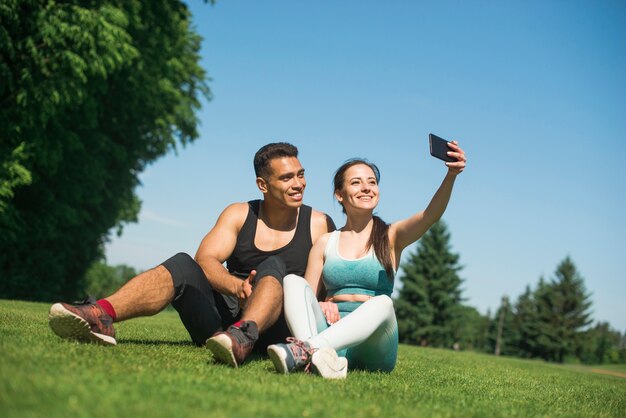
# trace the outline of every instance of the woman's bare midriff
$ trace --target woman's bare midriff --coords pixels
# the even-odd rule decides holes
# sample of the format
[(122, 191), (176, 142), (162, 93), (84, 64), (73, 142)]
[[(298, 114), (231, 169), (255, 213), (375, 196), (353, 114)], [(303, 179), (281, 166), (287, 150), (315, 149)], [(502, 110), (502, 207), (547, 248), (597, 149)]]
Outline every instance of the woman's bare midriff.
[(370, 299), (372, 296), (365, 295), (361, 294), (343, 294), (339, 295), (336, 295), (326, 299), (326, 301), (335, 302), (364, 302)]

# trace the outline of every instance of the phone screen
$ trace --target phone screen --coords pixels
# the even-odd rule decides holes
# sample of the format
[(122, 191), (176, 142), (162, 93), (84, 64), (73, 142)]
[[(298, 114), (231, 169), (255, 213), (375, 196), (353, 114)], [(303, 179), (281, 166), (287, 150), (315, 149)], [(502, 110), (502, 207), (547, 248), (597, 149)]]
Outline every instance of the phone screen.
[(453, 157), (447, 155), (447, 152), (451, 150), (448, 146), (448, 141), (438, 136), (431, 133), (429, 135), (430, 153), (432, 156), (447, 162), (456, 162), (457, 160)]

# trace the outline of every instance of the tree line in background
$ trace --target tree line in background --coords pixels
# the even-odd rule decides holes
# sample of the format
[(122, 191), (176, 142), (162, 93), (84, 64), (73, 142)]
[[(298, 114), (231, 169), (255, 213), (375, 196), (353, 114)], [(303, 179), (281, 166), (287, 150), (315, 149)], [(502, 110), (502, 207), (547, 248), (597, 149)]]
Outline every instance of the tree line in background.
[(199, 64), (200, 37), (192, 30), (190, 11), (181, 0), (110, 0), (91, 2), (76, 0), (7, 0), (0, 6), (0, 231), (0, 298), (48, 301), (77, 299), (85, 289), (84, 275), (91, 264), (102, 256), (102, 249), (110, 230), (136, 220), (141, 205), (135, 193), (139, 173), (149, 164), (180, 144), (184, 145), (198, 138), (196, 112), (203, 96), (209, 98), (206, 73)]
[(605, 321), (591, 326), (590, 297), (585, 289), (584, 282), (572, 260), (568, 256), (557, 266), (554, 276), (550, 281), (540, 278), (535, 290), (530, 287), (513, 303), (505, 296), (495, 314), (481, 315), (477, 310), (462, 303), (459, 255), (451, 252), (450, 235), (444, 222), (440, 220), (420, 240), (416, 249), (402, 265), (401, 288), (395, 303), (401, 342), (425, 346), (475, 350), (502, 355), (542, 359), (555, 362), (580, 362), (588, 364), (617, 363), (626, 363), (626, 335), (614, 330)]

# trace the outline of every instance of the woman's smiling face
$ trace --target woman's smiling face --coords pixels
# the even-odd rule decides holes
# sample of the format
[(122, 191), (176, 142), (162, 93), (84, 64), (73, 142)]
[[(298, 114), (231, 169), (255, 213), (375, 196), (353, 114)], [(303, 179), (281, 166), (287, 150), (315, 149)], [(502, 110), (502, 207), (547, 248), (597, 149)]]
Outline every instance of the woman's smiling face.
[(335, 192), (336, 197), (347, 212), (351, 208), (373, 210), (377, 206), (379, 198), (379, 188), (375, 173), (370, 167), (364, 164), (356, 164), (347, 169), (344, 176), (342, 189)]

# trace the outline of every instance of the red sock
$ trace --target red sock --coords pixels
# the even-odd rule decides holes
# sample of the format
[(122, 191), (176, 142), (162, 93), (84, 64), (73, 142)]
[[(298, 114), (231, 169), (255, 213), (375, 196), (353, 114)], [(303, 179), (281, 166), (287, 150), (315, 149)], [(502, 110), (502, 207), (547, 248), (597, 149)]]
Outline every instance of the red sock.
[(105, 299), (101, 299), (96, 302), (115, 322), (116, 318), (116, 314), (115, 310), (111, 304), (110, 303), (110, 302)]

